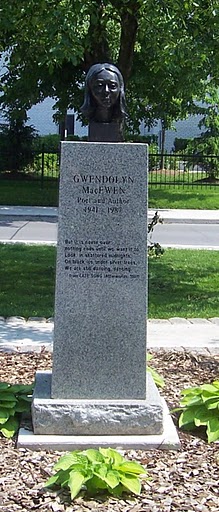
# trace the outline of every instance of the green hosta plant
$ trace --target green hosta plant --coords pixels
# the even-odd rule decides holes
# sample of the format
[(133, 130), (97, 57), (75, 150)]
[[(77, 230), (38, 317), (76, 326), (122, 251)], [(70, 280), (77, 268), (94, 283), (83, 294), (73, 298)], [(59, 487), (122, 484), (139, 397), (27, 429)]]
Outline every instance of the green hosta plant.
[(46, 487), (57, 485), (61, 487), (69, 487), (72, 500), (76, 497), (82, 488), (90, 495), (95, 495), (99, 493), (108, 493), (119, 496), (124, 492), (130, 492), (138, 495), (141, 491), (140, 475), (146, 477), (145, 468), (135, 461), (128, 461), (119, 453), (115, 450), (110, 448), (99, 448), (99, 450), (93, 449), (89, 449), (85, 451), (74, 451), (61, 457), (54, 467), (57, 472), (45, 483)]
[[(165, 384), (165, 382), (164, 380), (156, 370), (149, 365), (147, 363), (147, 370), (151, 375), (152, 376), (154, 381), (157, 386), (163, 388)], [(151, 361), (152, 358), (153, 360), (153, 356), (149, 353), (147, 351), (147, 362)]]
[(19, 419), (21, 413), (30, 411), (30, 404), (32, 397), (33, 385), (29, 385), (17, 384), (12, 385), (4, 382), (0, 382), (0, 431), (4, 437), (11, 438), (15, 434), (19, 427)]
[(187, 430), (193, 430), (195, 427), (206, 426), (206, 431), (208, 442), (214, 442), (219, 439), (219, 380), (215, 380), (210, 384), (204, 384), (199, 387), (189, 388), (182, 391), (181, 393), (183, 397), (180, 403), (181, 407), (178, 410), (182, 411), (179, 418), (179, 426)]

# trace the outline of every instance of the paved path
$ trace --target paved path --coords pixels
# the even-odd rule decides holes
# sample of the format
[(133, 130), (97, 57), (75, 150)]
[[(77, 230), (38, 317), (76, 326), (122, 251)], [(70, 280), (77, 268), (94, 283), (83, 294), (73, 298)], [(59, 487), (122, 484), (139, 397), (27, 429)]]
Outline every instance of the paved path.
[[(149, 234), (149, 240), (158, 242), (164, 247), (189, 248), (198, 248), (219, 250), (219, 212), (214, 210), (159, 210), (160, 217), (164, 220), (164, 224), (157, 225), (153, 233)], [(58, 208), (36, 207), (0, 206), (0, 242), (7, 243), (15, 243), (38, 244), (56, 245), (57, 239), (57, 222)], [(149, 218), (150, 220), (156, 211), (149, 209)]]
[[(205, 224), (195, 223), (191, 224), (185, 223), (167, 223), (157, 225), (154, 231), (149, 236), (150, 241), (158, 242), (164, 247), (199, 249), (219, 250), (219, 224)], [(49, 220), (43, 219), (37, 217), (31, 220), (16, 218), (2, 218), (0, 215), (0, 242), (5, 243), (15, 243), (56, 245), (57, 241), (57, 221), (54, 217)]]
[(51, 218), (57, 218), (58, 216), (58, 208), (54, 207), (46, 207), (40, 206), (42, 207), (30, 206), (14, 206), (0, 205), (0, 216), (8, 217), (12, 217), (14, 218), (19, 217), (36, 218), (34, 217), (44, 218), (48, 217)]
[[(219, 354), (219, 318), (214, 318), (209, 320), (203, 319), (192, 319), (175, 318), (167, 320), (148, 320), (148, 349), (155, 349), (163, 348), (167, 349), (188, 350), (196, 351), (208, 354), (210, 353)], [(8, 319), (0, 318), (0, 350), (3, 351), (19, 350), (24, 352), (29, 351), (40, 351), (44, 347), (48, 350), (52, 350), (53, 336), (53, 319), (42, 319), (32, 318), (27, 321), (22, 318), (13, 317)]]
[(149, 235), (149, 239), (153, 242), (158, 242), (164, 248), (194, 249), (213, 250), (219, 250), (219, 224), (193, 223), (188, 223), (184, 222), (182, 223), (176, 222), (178, 223), (167, 223), (156, 225), (152, 235)]
[[(165, 223), (175, 223), (179, 222), (194, 223), (208, 223), (219, 224), (219, 210), (205, 210), (183, 209), (158, 209), (158, 213)], [(153, 215), (157, 211), (154, 209), (149, 209), (149, 215)]]
[(4, 218), (3, 220), (0, 215), (0, 243), (18, 243), (48, 245), (56, 245), (57, 241), (57, 223), (56, 219), (52, 218), (49, 221), (44, 219), (37, 218), (30, 220), (18, 218)]
[[(157, 225), (154, 230), (149, 236), (149, 241), (161, 243), (162, 247), (200, 249), (219, 250), (219, 224), (205, 224), (195, 223), (191, 224), (185, 223), (166, 223)], [(0, 216), (0, 242), (13, 244), (14, 243), (49, 245), (56, 245), (57, 241), (57, 220), (54, 218), (49, 219), (35, 217), (37, 218), (30, 220), (18, 218), (4, 218)]]

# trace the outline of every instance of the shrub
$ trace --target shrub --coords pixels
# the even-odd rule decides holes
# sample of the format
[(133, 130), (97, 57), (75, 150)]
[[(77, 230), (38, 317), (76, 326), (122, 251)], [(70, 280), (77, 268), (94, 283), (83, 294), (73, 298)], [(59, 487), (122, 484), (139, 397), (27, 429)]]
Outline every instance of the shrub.
[(187, 150), (188, 143), (192, 140), (191, 139), (187, 138), (177, 138), (177, 136), (174, 140), (173, 150), (175, 153), (184, 151), (188, 151)]
[(47, 153), (57, 153), (59, 149), (60, 139), (60, 135), (58, 134), (47, 134), (49, 135), (38, 136), (34, 143), (34, 148), (35, 146), (36, 151), (40, 152), (42, 151), (42, 147), (44, 147), (44, 152)]
[(0, 172), (10, 171), (11, 172), (17, 172), (25, 170), (25, 168), (33, 162), (34, 158), (34, 141), (37, 136), (35, 129), (31, 126), (25, 126), (24, 121), (12, 120), (9, 125), (4, 124), (0, 126), (0, 152), (1, 156), (0, 161)]

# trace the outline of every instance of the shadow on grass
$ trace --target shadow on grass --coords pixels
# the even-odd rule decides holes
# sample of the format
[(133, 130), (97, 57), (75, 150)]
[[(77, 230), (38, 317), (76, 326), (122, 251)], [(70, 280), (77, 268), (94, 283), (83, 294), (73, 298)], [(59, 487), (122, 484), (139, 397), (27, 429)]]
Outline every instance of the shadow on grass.
[(1, 191), (0, 194), (0, 205), (33, 206), (58, 206), (58, 197), (59, 183), (57, 179), (49, 181), (45, 180), (42, 188), (40, 181), (22, 180), (5, 180), (1, 179), (0, 182)]

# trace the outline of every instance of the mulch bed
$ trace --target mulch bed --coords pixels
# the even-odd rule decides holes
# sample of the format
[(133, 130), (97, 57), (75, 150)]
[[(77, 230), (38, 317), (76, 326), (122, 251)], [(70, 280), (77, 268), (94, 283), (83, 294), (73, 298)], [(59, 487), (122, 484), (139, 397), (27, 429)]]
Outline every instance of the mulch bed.
[[(45, 482), (52, 472), (52, 467), (61, 454), (57, 452), (50, 452), (46, 451), (34, 452), (24, 449), (16, 449), (16, 440), (10, 440), (0, 437), (0, 512), (26, 511), (79, 512), (101, 511), (106, 512), (170, 512), (174, 511), (185, 512), (195, 511), (202, 512), (219, 512), (219, 443), (207, 444), (204, 435), (198, 438), (198, 433), (189, 434), (180, 432), (181, 450), (177, 452), (171, 451), (165, 452), (160, 450), (148, 451), (130, 451), (125, 454), (129, 459), (134, 459), (145, 465), (151, 479), (143, 483), (142, 492), (139, 497), (127, 496), (120, 499), (102, 497), (93, 499), (86, 499), (82, 494), (71, 503), (68, 491), (52, 492), (43, 488)], [(162, 392), (170, 408), (176, 407), (179, 403), (180, 390), (189, 386), (199, 385), (219, 378), (219, 356), (205, 356), (195, 353), (167, 351), (160, 350), (155, 353), (151, 365), (156, 368), (165, 379), (166, 386)], [(36, 369), (47, 369), (51, 367), (51, 354), (42, 350), (41, 354), (29, 353), (6, 353), (0, 352), (0, 381), (32, 383)]]

